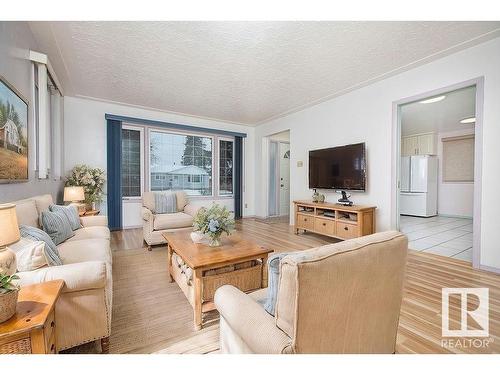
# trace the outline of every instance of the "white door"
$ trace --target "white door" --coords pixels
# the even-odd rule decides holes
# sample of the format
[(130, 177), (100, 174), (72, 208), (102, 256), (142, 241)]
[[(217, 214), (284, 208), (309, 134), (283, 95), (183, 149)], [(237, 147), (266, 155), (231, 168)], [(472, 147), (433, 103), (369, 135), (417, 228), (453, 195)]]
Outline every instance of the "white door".
[(409, 156), (405, 156), (401, 158), (401, 189), (400, 187), (401, 192), (409, 192), (410, 190), (410, 158)]
[(280, 157), (279, 166), (279, 187), (280, 201), (279, 210), (280, 216), (284, 216), (289, 214), (290, 204), (290, 145), (287, 143), (279, 143), (279, 153)]
[(427, 188), (428, 186), (427, 182), (428, 172), (428, 156), (411, 156), (411, 163), (410, 192), (427, 192)]

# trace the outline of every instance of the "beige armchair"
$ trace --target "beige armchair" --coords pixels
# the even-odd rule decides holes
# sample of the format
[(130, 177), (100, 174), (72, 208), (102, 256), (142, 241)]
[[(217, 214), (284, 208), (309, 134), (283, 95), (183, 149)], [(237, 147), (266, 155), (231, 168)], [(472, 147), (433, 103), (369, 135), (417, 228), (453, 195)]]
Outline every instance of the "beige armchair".
[(151, 250), (151, 245), (167, 244), (162, 234), (166, 232), (181, 230), (192, 227), (194, 217), (199, 208), (189, 203), (185, 191), (176, 191), (177, 209), (177, 213), (161, 214), (154, 214), (155, 206), (154, 192), (144, 192), (142, 201), (143, 205), (142, 211), (143, 223), (143, 237), (148, 246), (148, 250)]
[(399, 318), (407, 251), (407, 238), (399, 232), (389, 231), (290, 254), (282, 258), (280, 266), (280, 275), (275, 318), (266, 312), (261, 304), (266, 298), (266, 289), (248, 295), (229, 285), (219, 288), (215, 295), (215, 304), (220, 314), (220, 345), (222, 353), (260, 353), (264, 354), (283, 353), (394, 353)]

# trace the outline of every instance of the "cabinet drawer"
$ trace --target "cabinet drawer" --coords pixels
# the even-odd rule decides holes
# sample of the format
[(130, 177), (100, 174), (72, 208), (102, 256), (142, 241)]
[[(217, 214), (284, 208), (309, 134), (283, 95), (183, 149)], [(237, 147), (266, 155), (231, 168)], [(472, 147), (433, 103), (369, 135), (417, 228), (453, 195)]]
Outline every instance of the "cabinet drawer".
[(314, 225), (314, 230), (315, 232), (324, 234), (329, 235), (334, 235), (335, 233), (335, 222), (332, 220), (325, 219), (321, 218), (315, 218)]
[(313, 230), (314, 228), (314, 217), (301, 214), (297, 214), (297, 227), (309, 230)]
[(348, 239), (355, 238), (359, 236), (359, 229), (358, 225), (354, 224), (350, 224), (341, 222), (337, 222), (336, 233), (337, 236), (344, 239)]

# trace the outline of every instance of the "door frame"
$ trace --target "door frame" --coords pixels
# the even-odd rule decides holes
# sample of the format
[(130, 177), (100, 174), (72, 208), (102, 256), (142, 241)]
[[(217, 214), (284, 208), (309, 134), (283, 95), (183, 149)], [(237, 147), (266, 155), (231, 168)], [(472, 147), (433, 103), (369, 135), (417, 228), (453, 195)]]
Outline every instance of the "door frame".
[[(288, 144), (290, 147), (290, 141), (286, 141), (269, 139), (269, 147), (271, 143), (277, 143), (277, 157), (275, 161), (275, 169), (274, 182), (276, 186), (275, 196), (276, 206), (276, 215), (270, 215), (270, 208), (269, 193), (271, 185), (270, 176), (268, 181), (267, 188), (266, 199), (267, 203), (266, 216), (269, 217), (280, 217), (280, 210), (281, 206), (280, 197), (280, 170), (281, 172), (279, 146), (281, 144)], [(270, 171), (271, 159), (269, 149), (268, 152), (267, 163), (268, 171), (268, 175)], [(290, 215), (290, 209), (289, 212)]]
[(472, 264), (474, 268), (481, 268), (481, 204), (482, 182), (482, 151), (483, 137), (482, 133), (483, 123), (484, 81), (484, 77), (481, 76), (476, 78), (422, 93), (414, 96), (403, 98), (392, 103), (392, 140), (391, 191), (391, 227), (399, 230), (399, 208), (400, 204), (399, 200), (400, 184), (401, 128), (401, 106), (407, 104), (421, 100), (432, 96), (436, 96), (460, 89), (472, 86), (476, 86), (476, 97), (475, 110), (476, 114), (475, 133), (474, 168), (473, 230)]

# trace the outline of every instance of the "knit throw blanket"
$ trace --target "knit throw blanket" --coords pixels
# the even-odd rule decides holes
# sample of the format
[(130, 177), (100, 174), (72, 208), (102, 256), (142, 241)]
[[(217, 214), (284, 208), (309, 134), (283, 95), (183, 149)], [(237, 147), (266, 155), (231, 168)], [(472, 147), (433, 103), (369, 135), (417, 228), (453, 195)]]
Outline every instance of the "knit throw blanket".
[(154, 192), (155, 204), (155, 214), (173, 213), (177, 212), (177, 205), (176, 196), (175, 192), (168, 191), (164, 192)]

